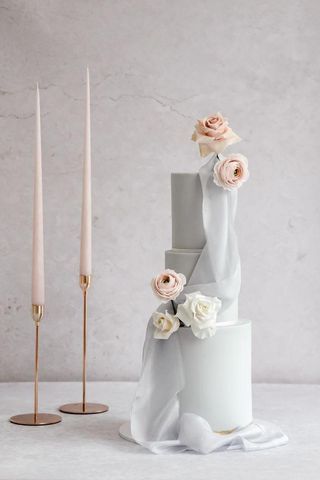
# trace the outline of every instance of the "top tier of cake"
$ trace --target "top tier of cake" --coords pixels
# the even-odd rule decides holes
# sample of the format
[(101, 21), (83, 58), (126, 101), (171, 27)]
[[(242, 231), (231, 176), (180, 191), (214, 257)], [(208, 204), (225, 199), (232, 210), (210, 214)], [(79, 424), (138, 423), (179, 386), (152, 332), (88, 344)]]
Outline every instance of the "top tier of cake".
[(202, 190), (199, 173), (171, 173), (171, 180), (172, 216), (172, 247), (175, 249), (202, 249), (205, 243), (205, 235), (203, 227), (202, 214)]

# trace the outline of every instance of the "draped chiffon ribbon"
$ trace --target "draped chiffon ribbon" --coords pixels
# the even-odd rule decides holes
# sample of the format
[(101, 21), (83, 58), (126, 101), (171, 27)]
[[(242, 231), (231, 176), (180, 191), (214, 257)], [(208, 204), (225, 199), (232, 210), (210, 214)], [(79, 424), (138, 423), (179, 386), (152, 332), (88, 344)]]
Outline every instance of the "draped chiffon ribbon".
[[(205, 419), (192, 413), (179, 414), (179, 393), (183, 390), (185, 382), (183, 364), (178, 336), (174, 334), (167, 340), (153, 339), (154, 328), (151, 318), (148, 324), (143, 352), (142, 370), (131, 412), (131, 434), (136, 442), (155, 453), (171, 453), (191, 450), (201, 453), (209, 453), (215, 450), (241, 448), (245, 450), (256, 450), (285, 444), (288, 438), (274, 425), (264, 422), (254, 422), (248, 427), (224, 436), (213, 433), (211, 427)], [(212, 173), (217, 157), (213, 156), (199, 171), (203, 195), (203, 224), (206, 237), (206, 243), (195, 266), (189, 281), (182, 294), (178, 297), (177, 302), (181, 303), (185, 299), (184, 294), (199, 291), (206, 295), (219, 297), (223, 303), (216, 323), (225, 324), (224, 313), (237, 301), (241, 283), (240, 262), (234, 224), (237, 202), (237, 192), (224, 190), (213, 183)], [(171, 303), (159, 307), (158, 311), (172, 311)]]

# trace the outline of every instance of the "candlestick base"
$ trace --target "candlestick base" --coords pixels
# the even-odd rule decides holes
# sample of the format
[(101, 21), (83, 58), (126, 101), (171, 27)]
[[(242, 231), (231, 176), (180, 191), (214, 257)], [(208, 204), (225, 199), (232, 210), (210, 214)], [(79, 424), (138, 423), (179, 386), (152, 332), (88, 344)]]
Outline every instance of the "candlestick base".
[(106, 412), (110, 409), (107, 405), (95, 403), (69, 403), (71, 404), (67, 404), (60, 406), (59, 410), (64, 413), (79, 415), (86, 415), (104, 413)]
[(58, 415), (54, 414), (40, 413), (37, 414), (31, 413), (27, 414), (23, 414), (14, 416), (10, 418), (10, 422), (16, 424), (20, 425), (33, 426), (40, 426), (56, 424), (62, 421), (62, 418)]

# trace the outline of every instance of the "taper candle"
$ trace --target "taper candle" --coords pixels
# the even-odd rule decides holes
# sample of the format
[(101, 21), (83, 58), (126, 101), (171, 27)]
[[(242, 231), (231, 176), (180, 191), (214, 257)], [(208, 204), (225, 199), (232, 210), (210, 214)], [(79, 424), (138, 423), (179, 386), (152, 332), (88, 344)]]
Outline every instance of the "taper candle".
[(44, 305), (44, 256), (43, 233), (43, 203), (42, 180), (42, 160), (41, 137), (40, 101), (40, 97), (38, 84), (37, 83), (36, 98), (36, 137), (35, 160), (34, 183), (33, 221), (33, 249), (32, 272), (32, 305)]
[(84, 157), (83, 170), (82, 210), (81, 231), (80, 260), (80, 275), (91, 275), (92, 265), (92, 217), (91, 182), (91, 136), (90, 113), (90, 83), (89, 70), (87, 67), (86, 88), (86, 108), (85, 131)]
[(83, 415), (103, 413), (109, 410), (108, 405), (87, 402), (86, 390), (87, 368), (87, 323), (88, 318), (87, 309), (87, 295), (91, 281), (92, 257), (91, 259), (92, 237), (92, 228), (91, 181), (91, 137), (90, 114), (90, 87), (89, 70), (87, 67), (86, 90), (86, 110), (85, 133), (85, 141), (83, 171), (82, 211), (81, 226), (80, 255), (80, 273), (79, 284), (82, 291), (83, 307), (83, 347), (82, 370), (82, 402), (66, 404), (60, 407), (60, 411), (65, 413)]

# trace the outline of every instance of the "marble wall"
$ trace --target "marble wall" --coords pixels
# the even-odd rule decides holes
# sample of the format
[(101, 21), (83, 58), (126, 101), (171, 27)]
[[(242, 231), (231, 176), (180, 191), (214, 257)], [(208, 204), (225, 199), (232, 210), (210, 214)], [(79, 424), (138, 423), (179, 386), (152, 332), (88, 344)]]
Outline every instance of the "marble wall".
[(32, 179), (35, 83), (40, 82), (42, 104), (46, 271), (46, 312), (41, 331), (41, 378), (48, 380), (77, 380), (81, 378), (81, 294), (78, 283), (81, 178), (84, 120), (85, 70), (87, 63), (91, 68), (92, 97), (94, 222), (94, 277), (90, 293), (89, 354), (88, 372), (91, 379), (136, 379), (139, 373), (142, 345), (148, 315), (156, 305), (148, 287), (150, 277), (163, 267), (164, 250), (170, 246), (170, 171), (196, 171), (201, 163), (196, 146), (189, 140), (196, 117), (219, 110), (230, 118), (235, 131), (242, 136), (241, 150), (250, 160), (251, 179), (241, 191), (237, 224), (242, 259), (243, 283), (240, 304), (241, 315), (252, 319), (254, 324), (254, 377), (255, 381), (320, 382), (320, 297), (319, 292), (320, 242), (318, 168), (320, 145), (318, 126), (320, 61), (318, 53), (320, 4), (315, 0), (249, 0), (235, 1), (199, 0), (195, 2), (180, 0), (101, 0), (79, 1), (1, 0), (0, 5), (0, 132), (0, 229), (0, 381), (31, 380), (33, 373), (33, 328), (30, 311)]

